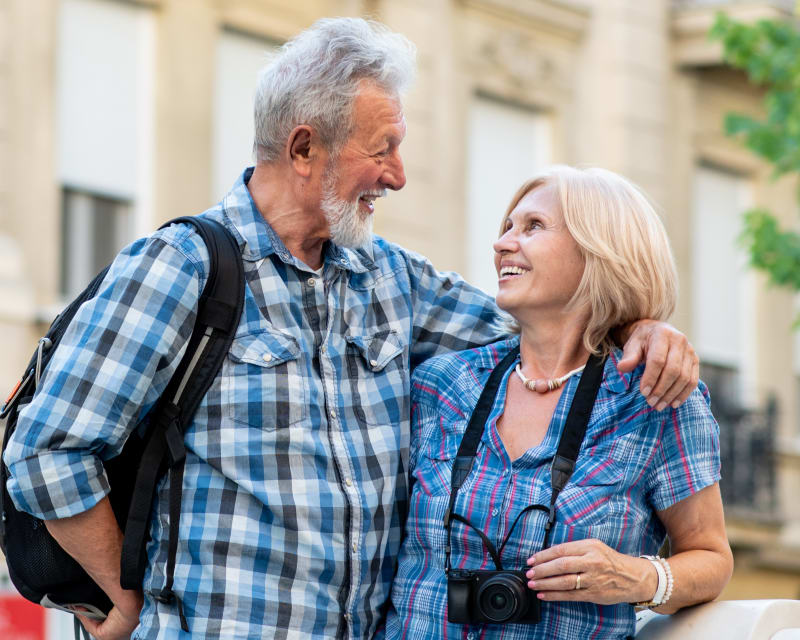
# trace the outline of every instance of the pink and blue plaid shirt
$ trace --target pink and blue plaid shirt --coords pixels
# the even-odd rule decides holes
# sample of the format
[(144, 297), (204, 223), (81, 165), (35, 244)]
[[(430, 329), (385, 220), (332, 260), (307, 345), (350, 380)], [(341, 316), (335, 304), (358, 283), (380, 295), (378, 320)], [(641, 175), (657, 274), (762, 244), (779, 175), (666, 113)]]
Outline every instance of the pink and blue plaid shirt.
[[(515, 338), (477, 349), (435, 357), (417, 368), (412, 379), (411, 500), (386, 626), (386, 637), (466, 639), (590, 639), (625, 638), (634, 634), (634, 608), (627, 604), (604, 606), (588, 603), (542, 602), (542, 620), (536, 625), (449, 624), (447, 620), (447, 593), (444, 566), (445, 531), (442, 521), (449, 500), (451, 468), (463, 433), (492, 368), (519, 340)], [(656, 554), (666, 535), (656, 513), (720, 480), (718, 426), (710, 412), (708, 393), (703, 383), (680, 408), (657, 412), (650, 408), (638, 390), (643, 367), (623, 376), (615, 368), (621, 352), (615, 350), (609, 358), (573, 476), (558, 498), (551, 544), (595, 537), (619, 551), (629, 555)], [(470, 473), (458, 493), (455, 511), (472, 521), (498, 548), (517, 515), (529, 504), (550, 504), (550, 466), (580, 376), (573, 376), (565, 386), (543, 442), (512, 462), (495, 428), (504, 406), (506, 386), (512, 367), (501, 384)], [(542, 548), (546, 513), (534, 509), (521, 518), (501, 555), (504, 569), (524, 569), (527, 558)], [(466, 569), (494, 569), (491, 557), (476, 533), (460, 523), (453, 524), (451, 566)]]

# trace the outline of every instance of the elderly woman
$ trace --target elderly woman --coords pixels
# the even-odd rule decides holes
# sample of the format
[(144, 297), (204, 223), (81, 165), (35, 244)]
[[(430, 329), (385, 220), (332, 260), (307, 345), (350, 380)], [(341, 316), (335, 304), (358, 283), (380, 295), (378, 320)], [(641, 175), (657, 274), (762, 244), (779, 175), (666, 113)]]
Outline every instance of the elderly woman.
[[(715, 598), (731, 576), (732, 558), (725, 532), (720, 494), (718, 427), (710, 412), (707, 389), (702, 384), (681, 407), (657, 411), (638, 393), (642, 367), (626, 375), (616, 369), (620, 354), (610, 336), (614, 328), (641, 317), (664, 319), (673, 311), (676, 294), (676, 272), (664, 228), (650, 204), (635, 186), (609, 170), (556, 167), (524, 184), (512, 200), (494, 247), (499, 284), (497, 304), (512, 316), (515, 336), (485, 347), (431, 359), (416, 370), (412, 383), (412, 440), (409, 466), (413, 485), (406, 528), (386, 624), (388, 638), (627, 638), (635, 632), (634, 604), (665, 613)], [(671, 556), (656, 557), (667, 535)]]

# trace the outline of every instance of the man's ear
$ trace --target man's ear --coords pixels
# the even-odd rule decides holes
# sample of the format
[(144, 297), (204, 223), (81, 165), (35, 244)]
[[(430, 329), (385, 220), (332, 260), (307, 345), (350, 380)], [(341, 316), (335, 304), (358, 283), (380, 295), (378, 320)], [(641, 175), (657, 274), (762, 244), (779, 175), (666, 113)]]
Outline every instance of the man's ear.
[(299, 125), (293, 129), (289, 136), (286, 149), (288, 158), (296, 172), (303, 177), (310, 177), (313, 162), (317, 154), (315, 137), (312, 128), (307, 125)]

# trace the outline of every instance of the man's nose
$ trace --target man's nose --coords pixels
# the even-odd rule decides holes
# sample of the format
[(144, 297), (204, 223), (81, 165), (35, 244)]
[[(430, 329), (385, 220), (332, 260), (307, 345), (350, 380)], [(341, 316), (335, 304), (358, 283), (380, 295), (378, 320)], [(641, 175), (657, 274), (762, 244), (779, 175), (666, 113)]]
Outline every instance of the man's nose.
[(402, 189), (406, 182), (406, 178), (402, 159), (399, 153), (396, 149), (389, 158), (386, 165), (382, 181), (386, 187), (396, 191)]

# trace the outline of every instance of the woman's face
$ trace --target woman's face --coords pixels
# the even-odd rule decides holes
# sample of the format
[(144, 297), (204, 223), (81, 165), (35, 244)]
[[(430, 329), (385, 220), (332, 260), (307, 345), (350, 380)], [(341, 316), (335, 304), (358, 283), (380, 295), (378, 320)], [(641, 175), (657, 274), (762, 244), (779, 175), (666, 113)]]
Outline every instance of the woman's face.
[(529, 313), (561, 312), (573, 296), (580, 282), (584, 267), (584, 261), (576, 243), (566, 228), (562, 215), (556, 188), (549, 185), (543, 185), (527, 193), (506, 219), (502, 236), (494, 243), (495, 259), (499, 287), (497, 297), (497, 305), (520, 321)]

